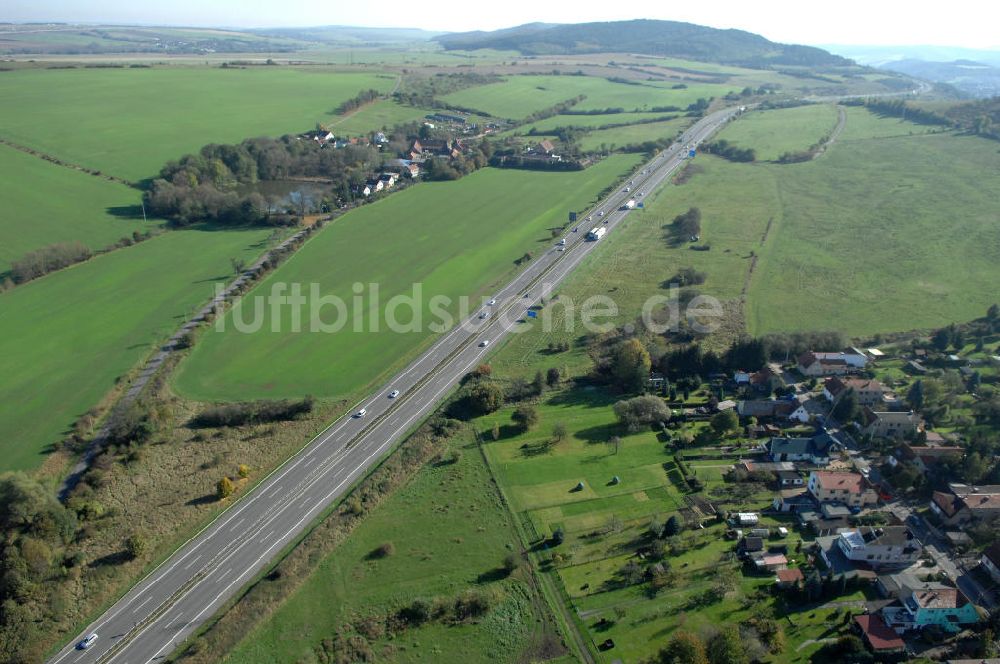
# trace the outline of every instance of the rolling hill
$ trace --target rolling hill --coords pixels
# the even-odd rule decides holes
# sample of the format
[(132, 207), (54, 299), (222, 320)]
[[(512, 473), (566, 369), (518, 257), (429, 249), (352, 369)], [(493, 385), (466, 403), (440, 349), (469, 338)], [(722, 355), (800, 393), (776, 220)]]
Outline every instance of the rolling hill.
[(447, 49), (473, 50), (486, 48), (502, 50), (515, 50), (528, 55), (567, 54), (622, 51), (751, 66), (780, 65), (832, 66), (852, 64), (849, 60), (814, 47), (773, 43), (759, 35), (736, 29), (718, 29), (681, 22), (652, 20), (626, 21), (556, 25), (535, 23), (492, 32), (480, 31), (442, 35), (433, 38)]

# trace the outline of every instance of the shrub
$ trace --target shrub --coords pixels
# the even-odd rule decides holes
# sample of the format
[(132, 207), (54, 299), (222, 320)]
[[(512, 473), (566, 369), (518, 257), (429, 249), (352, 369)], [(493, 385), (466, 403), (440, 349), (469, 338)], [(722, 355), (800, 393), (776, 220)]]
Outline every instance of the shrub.
[(225, 499), (232, 495), (237, 490), (234, 483), (227, 475), (219, 480), (216, 486), (216, 495), (218, 499)]

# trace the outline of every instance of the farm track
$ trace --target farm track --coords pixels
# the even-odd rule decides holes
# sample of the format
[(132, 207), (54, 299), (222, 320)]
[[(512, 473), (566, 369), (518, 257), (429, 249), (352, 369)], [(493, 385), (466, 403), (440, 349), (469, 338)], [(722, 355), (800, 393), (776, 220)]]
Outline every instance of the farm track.
[(0, 138), (0, 143), (18, 151), (34, 156), (53, 164), (79, 172), (87, 174), (134, 188), (138, 188), (137, 184), (127, 180), (76, 164), (71, 163), (49, 154), (13, 142), (7, 139)]

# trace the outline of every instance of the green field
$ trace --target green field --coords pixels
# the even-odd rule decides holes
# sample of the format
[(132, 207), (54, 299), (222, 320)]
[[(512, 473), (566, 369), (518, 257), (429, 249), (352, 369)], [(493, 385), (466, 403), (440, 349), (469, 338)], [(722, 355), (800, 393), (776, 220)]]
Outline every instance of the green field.
[(4, 456), (2, 470), (37, 467), (47, 446), (60, 440), (67, 427), (99, 401), (126, 372), (180, 326), (187, 315), (213, 296), (215, 282), (232, 279), (231, 258), (251, 259), (261, 253), (270, 231), (211, 231), (187, 230), (167, 233), (137, 245), (111, 253), (0, 294), (0, 373), (4, 378), (0, 391), (0, 448)]
[[(445, 625), (435, 623), (405, 631), (394, 639), (373, 640), (371, 644), (384, 662), (520, 662), (529, 637), (538, 627), (527, 584), (514, 578), (506, 579), (496, 572), (506, 554), (520, 549), (511, 520), (495, 489), (491, 490), (489, 474), (468, 432), (452, 440), (452, 447), (462, 455), (457, 463), (426, 465), (412, 481), (371, 514), (335, 552), (320, 561), (300, 589), (255, 630), (223, 661), (234, 663), (293, 663), (312, 660), (312, 651), (324, 639), (332, 637), (344, 622), (360, 616), (391, 612), (418, 598), (453, 597), (470, 587), (502, 591), (507, 597), (485, 618), (473, 624)], [(386, 541), (393, 543), (396, 552), (380, 560), (368, 555)]]
[(692, 83), (685, 89), (672, 90), (669, 85), (640, 83), (636, 85), (612, 82), (606, 79), (586, 76), (525, 76), (509, 76), (505, 81), (466, 89), (442, 97), (444, 102), (487, 112), (498, 117), (517, 119), (580, 95), (585, 95), (586, 99), (573, 107), (579, 110), (620, 107), (626, 110), (643, 109), (658, 106), (677, 106), (683, 108), (702, 97), (710, 97), (725, 93), (730, 89), (719, 85)]
[[(464, 295), (476, 302), (514, 269), (513, 261), (528, 251), (540, 251), (553, 243), (549, 229), (565, 224), (568, 210), (584, 210), (602, 189), (637, 163), (637, 156), (615, 156), (579, 173), (550, 173), (484, 169), (455, 182), (425, 183), (353, 211), (331, 224), (250, 294), (240, 320), (253, 322), (255, 296), (269, 294), (274, 283), (301, 284), (305, 295), (315, 282), (323, 296), (336, 295), (346, 303), (354, 303), (353, 284), (378, 284), (380, 302), (384, 305), (395, 295), (412, 295), (415, 283), (422, 287), (421, 315), (424, 323), (420, 332), (398, 333), (389, 329), (383, 316), (377, 331), (364, 323), (374, 303), (366, 286), (361, 331), (355, 331), (353, 318), (336, 334), (309, 331), (311, 316), (308, 306), (303, 309), (301, 333), (292, 333), (290, 307), (283, 307), (280, 331), (272, 332), (269, 324), (259, 333), (245, 334), (234, 330), (232, 312), (226, 316), (226, 333), (206, 333), (180, 370), (175, 384), (182, 393), (197, 399), (236, 399), (301, 395), (347, 396), (369, 385), (399, 366), (432, 339), (430, 297), (445, 294), (454, 304)], [(322, 315), (329, 325), (337, 314), (328, 306)], [(408, 323), (411, 317), (401, 312), (399, 320)]]
[(0, 167), (5, 175), (0, 181), (0, 198), (5, 204), (5, 212), (0, 221), (0, 274), (7, 270), (11, 263), (31, 251), (56, 242), (80, 241), (93, 249), (101, 249), (134, 232), (154, 228), (159, 224), (143, 222), (133, 216), (141, 198), (140, 192), (123, 185), (56, 165), (0, 144)]
[(644, 113), (625, 112), (621, 113), (590, 115), (557, 115), (520, 126), (500, 135), (521, 135), (526, 134), (533, 129), (537, 129), (540, 134), (556, 128), (571, 126), (592, 129), (606, 125), (619, 124), (629, 124), (648, 119), (671, 119), (674, 114), (666, 113)]
[[(856, 335), (939, 326), (980, 316), (995, 299), (994, 290), (983, 285), (995, 283), (1000, 262), (1000, 230), (994, 193), (980, 184), (983, 173), (995, 172), (1000, 165), (996, 144), (980, 138), (942, 134), (869, 138), (872, 133), (902, 132), (895, 118), (873, 122), (866, 110), (851, 108), (844, 134), (818, 161), (792, 166), (747, 166), (768, 169), (780, 191), (780, 204), (774, 208), (775, 224), (760, 254), (759, 272), (751, 286), (747, 319), (752, 334), (779, 330), (836, 329)], [(853, 123), (857, 120), (862, 136), (855, 138)]]
[(590, 132), (579, 141), (580, 147), (585, 151), (596, 150), (605, 145), (608, 149), (663, 139), (672, 139), (692, 124), (692, 118), (680, 117), (669, 121), (639, 124)]
[(728, 126), (719, 136), (743, 148), (755, 148), (758, 161), (775, 161), (784, 153), (804, 152), (832, 131), (837, 122), (837, 111), (834, 105), (808, 105), (797, 107), (759, 112), (750, 112)]
[(356, 112), (344, 118), (332, 120), (325, 125), (336, 135), (362, 135), (375, 130), (388, 129), (399, 124), (420, 121), (431, 111), (404, 105), (388, 100), (380, 100), (363, 108)]
[(312, 70), (271, 67), (232, 69), (200, 67), (178, 67), (172, 68), (122, 69), (24, 70), (5, 72), (0, 81), (0, 137), (56, 156), (64, 160), (135, 181), (156, 175), (165, 162), (196, 150), (208, 143), (238, 142), (249, 137), (299, 132), (312, 129), (317, 122), (328, 122), (339, 104), (363, 89), (391, 90), (395, 83), (393, 77), (366, 73), (340, 73), (325, 69)]

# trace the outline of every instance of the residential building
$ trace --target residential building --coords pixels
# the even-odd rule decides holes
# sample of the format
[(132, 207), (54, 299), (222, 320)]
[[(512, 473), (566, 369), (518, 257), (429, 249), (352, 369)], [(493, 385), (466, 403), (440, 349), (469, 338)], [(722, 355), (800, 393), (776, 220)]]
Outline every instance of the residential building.
[(785, 489), (799, 487), (804, 487), (805, 483), (805, 479), (796, 471), (780, 470), (775, 473), (777, 480), (780, 489)]
[(853, 377), (846, 377), (834, 376), (827, 378), (824, 382), (823, 395), (831, 402), (835, 402), (849, 390), (853, 390), (856, 395), (861, 406), (875, 406), (884, 403), (886, 389), (878, 380)]
[(1000, 582), (1000, 542), (996, 542), (985, 550), (981, 557), (981, 565), (996, 582)]
[(903, 443), (890, 459), (889, 463), (894, 466), (901, 462), (910, 462), (916, 465), (922, 472), (926, 473), (937, 464), (944, 460), (958, 460), (964, 455), (964, 448), (957, 446), (936, 445), (932, 446), (919, 446)]
[(832, 454), (838, 453), (844, 448), (832, 435), (825, 431), (808, 438), (801, 438), (775, 437), (771, 438), (767, 445), (768, 454), (774, 462), (792, 461), (797, 462), (806, 462), (820, 466), (828, 465)]
[(751, 556), (751, 559), (757, 571), (763, 571), (776, 572), (787, 568), (788, 560), (784, 554), (768, 552), (760, 552)]
[(802, 354), (798, 359), (797, 367), (800, 373), (806, 376), (818, 377), (836, 375), (843, 375), (854, 372), (865, 367), (868, 361), (866, 356), (853, 351), (839, 352), (817, 352), (811, 351)]
[(770, 418), (786, 418), (798, 407), (798, 403), (794, 401), (784, 400), (744, 400), (737, 403), (737, 413), (743, 417)]
[(818, 470), (813, 470), (810, 475), (807, 485), (808, 490), (819, 503), (832, 502), (840, 502), (851, 507), (864, 507), (877, 504), (878, 498), (877, 493), (864, 476), (858, 473)]
[(1000, 485), (991, 485), (973, 486), (962, 484), (950, 484), (948, 492), (934, 491), (930, 504), (931, 510), (937, 515), (946, 526), (957, 526), (966, 524), (974, 520), (982, 520), (995, 518), (1000, 516)]
[(905, 653), (906, 649), (905, 643), (894, 630), (889, 627), (879, 615), (876, 613), (859, 615), (854, 617), (854, 624), (861, 634), (866, 645), (875, 655), (896, 655)]
[(916, 539), (906, 526), (886, 526), (882, 527), (863, 527), (840, 533), (837, 543), (846, 558), (856, 563), (864, 563), (874, 568), (885, 567), (903, 567), (911, 565), (918, 560), (922, 547), (920, 541)]
[(776, 578), (776, 583), (779, 588), (784, 589), (795, 587), (804, 583), (804, 576), (800, 568), (785, 568), (777, 571)]
[(404, 174), (411, 178), (417, 178), (420, 174), (420, 168), (419, 164), (411, 162), (404, 167)]
[[(893, 600), (901, 600), (911, 595), (914, 590), (937, 590), (951, 587), (935, 581), (924, 581), (918, 578), (917, 571), (900, 571), (902, 572), (880, 574), (877, 579), (876, 588), (882, 597)], [(912, 568), (915, 570), (920, 568)]]
[(780, 512), (800, 512), (816, 509), (815, 501), (810, 493), (804, 488), (794, 488), (790, 489), (783, 489), (773, 502), (773, 508)]
[(963, 625), (976, 624), (980, 618), (976, 608), (958, 588), (941, 588), (943, 589), (915, 590), (902, 600), (899, 606), (887, 606), (882, 609), (882, 619), (898, 633), (934, 625), (947, 632), (954, 633), (960, 631)]
[(865, 407), (862, 415), (861, 428), (863, 434), (877, 438), (900, 438), (909, 437), (917, 433), (921, 421), (918, 414), (913, 411), (904, 412), (886, 411), (874, 411), (869, 407)]

